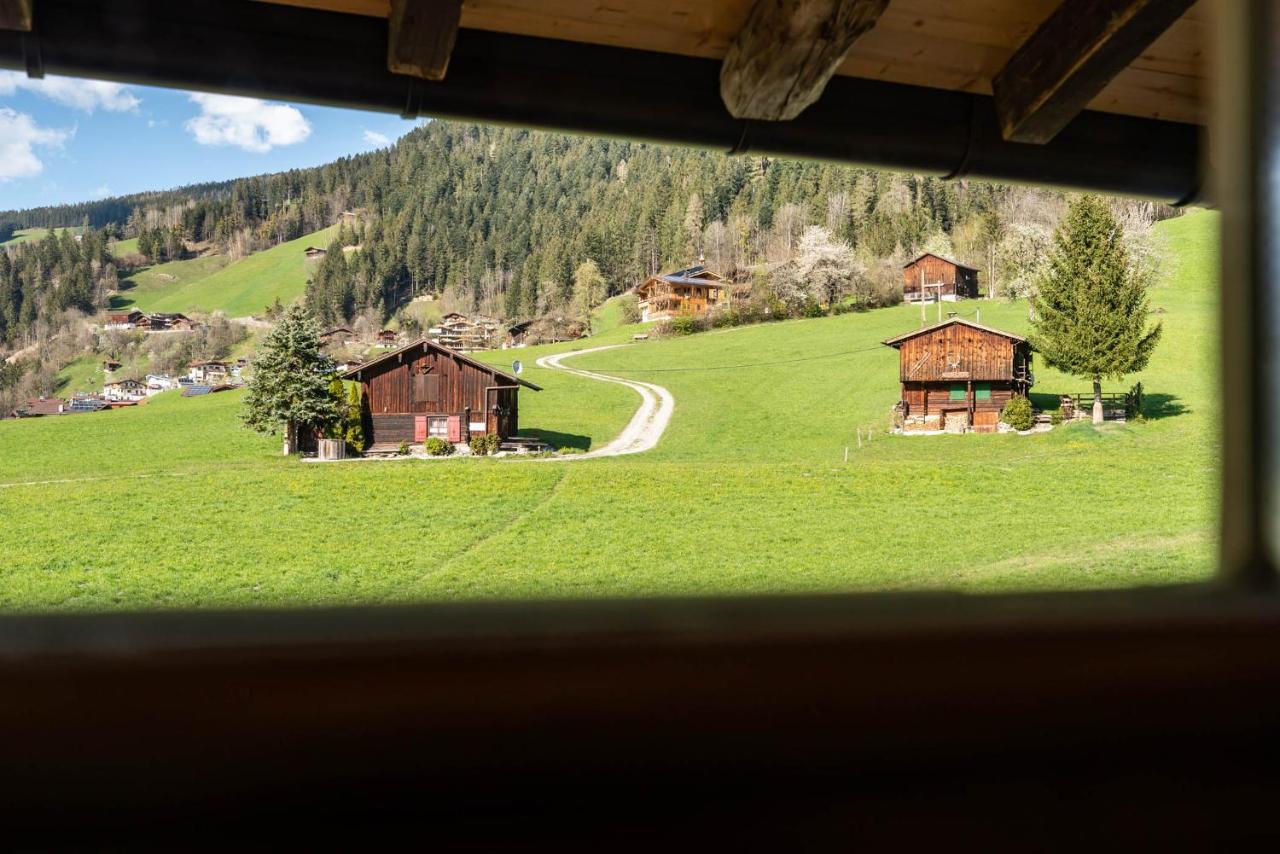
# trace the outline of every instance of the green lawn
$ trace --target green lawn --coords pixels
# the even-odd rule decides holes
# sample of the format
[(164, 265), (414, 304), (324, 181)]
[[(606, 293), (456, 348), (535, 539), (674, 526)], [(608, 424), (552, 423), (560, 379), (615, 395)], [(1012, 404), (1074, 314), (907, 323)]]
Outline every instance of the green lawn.
[[(1215, 412), (1216, 214), (1194, 213), (1159, 226), (1171, 254), (1151, 301), (1167, 331), (1143, 379), (1152, 409), (1145, 424), (1069, 426), (1036, 436), (895, 437), (886, 432), (889, 407), (896, 397), (896, 354), (878, 341), (918, 325), (919, 310), (906, 307), (709, 333), (579, 356), (575, 364), (660, 383), (673, 392), (677, 407), (669, 430), (655, 451), (631, 457), (581, 461), (475, 460), (305, 464), (277, 457), (277, 441), (238, 428), (239, 392), (186, 400), (171, 394), (120, 412), (0, 423), (0, 512), (15, 532), (0, 568), (0, 608), (22, 610), (384, 602), (429, 599), (772, 593), (800, 591), (1076, 589), (1198, 581), (1210, 578), (1214, 557), (1218, 445)], [(637, 400), (627, 389), (533, 368), (537, 355), (630, 339), (631, 329), (621, 326), (598, 340), (485, 355), (499, 365), (519, 357), (543, 393), (521, 393), (521, 431), (577, 437), (562, 444), (588, 448), (608, 441), (627, 420)], [(964, 314), (980, 308), (982, 323), (1018, 330), (1027, 328), (1024, 303), (960, 303)], [(1046, 395), (1088, 387), (1038, 364), (1036, 392)], [(147, 548), (122, 548), (121, 531), (142, 536)]]
[(138, 253), (138, 238), (129, 238), (131, 239), (112, 241), (109, 246), (109, 251), (111, 255), (117, 258), (127, 257)]
[[(17, 229), (9, 240), (0, 242), (0, 246), (9, 246), (45, 238), (51, 233), (50, 229), (43, 228)], [(83, 227), (77, 226), (54, 229), (58, 232), (69, 232), (74, 235), (83, 231)]]
[(135, 306), (145, 311), (176, 312), (208, 312), (221, 311), (234, 318), (260, 313), (277, 298), (286, 305), (302, 295), (309, 275), (304, 254), (305, 248), (310, 245), (327, 246), (338, 230), (332, 227), (254, 254), (231, 264), (225, 256), (211, 255), (149, 267), (123, 281), (118, 295), (112, 299), (112, 308)]

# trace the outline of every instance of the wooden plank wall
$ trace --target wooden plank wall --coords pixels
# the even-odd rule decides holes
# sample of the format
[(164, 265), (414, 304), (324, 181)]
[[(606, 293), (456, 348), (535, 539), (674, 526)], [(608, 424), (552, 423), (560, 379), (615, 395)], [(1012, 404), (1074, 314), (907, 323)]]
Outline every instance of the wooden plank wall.
[[(900, 381), (1009, 380), (1014, 379), (1014, 342), (1010, 339), (957, 322), (928, 333), (904, 341), (900, 348)], [(967, 377), (950, 377), (943, 374), (968, 373)]]
[[(442, 351), (420, 346), (403, 352), (401, 361), (391, 361), (363, 371), (361, 375), (366, 404), (372, 421), (375, 442), (413, 441), (413, 415), (462, 415), (468, 408), (474, 421), (486, 420), (487, 405), (495, 402), (496, 394), (486, 395), (486, 389), (495, 386), (506, 387), (500, 394), (511, 401), (512, 416), (501, 420), (499, 430), (504, 437), (515, 433), (518, 389), (506, 378), (495, 375)], [(426, 388), (435, 393), (436, 400), (423, 399)], [(421, 381), (426, 376), (439, 378), (429, 383)], [(502, 427), (509, 427), (509, 432), (503, 432)]]

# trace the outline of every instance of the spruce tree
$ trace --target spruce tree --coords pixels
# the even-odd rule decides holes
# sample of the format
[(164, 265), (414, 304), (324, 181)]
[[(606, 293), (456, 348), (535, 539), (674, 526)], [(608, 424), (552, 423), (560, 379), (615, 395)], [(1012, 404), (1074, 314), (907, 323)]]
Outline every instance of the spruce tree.
[(335, 369), (333, 361), (320, 352), (319, 329), (311, 313), (301, 306), (291, 305), (266, 337), (262, 348), (254, 362), (254, 372), (246, 393), (242, 418), (246, 426), (260, 433), (274, 435), (283, 428), (285, 435), (284, 453), (289, 454), (297, 450), (299, 430), (305, 428), (327, 429), (342, 419), (344, 406), (330, 394), (329, 384)]
[(1052, 368), (1092, 380), (1094, 394), (1093, 423), (1102, 422), (1101, 382), (1104, 377), (1118, 380), (1145, 367), (1161, 333), (1161, 324), (1147, 328), (1148, 303), (1145, 279), (1130, 262), (1121, 229), (1105, 204), (1096, 196), (1086, 195), (1074, 201), (1055, 237), (1055, 244), (1038, 285), (1033, 344)]

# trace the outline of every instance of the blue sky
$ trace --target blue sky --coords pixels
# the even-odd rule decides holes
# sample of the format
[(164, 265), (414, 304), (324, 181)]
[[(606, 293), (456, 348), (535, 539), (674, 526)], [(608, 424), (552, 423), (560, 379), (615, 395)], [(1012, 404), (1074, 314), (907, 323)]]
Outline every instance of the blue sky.
[(110, 196), (322, 164), (342, 156), (387, 146), (415, 125), (396, 116), (66, 78), (31, 80), (21, 73), (0, 70), (0, 210), (91, 200)]

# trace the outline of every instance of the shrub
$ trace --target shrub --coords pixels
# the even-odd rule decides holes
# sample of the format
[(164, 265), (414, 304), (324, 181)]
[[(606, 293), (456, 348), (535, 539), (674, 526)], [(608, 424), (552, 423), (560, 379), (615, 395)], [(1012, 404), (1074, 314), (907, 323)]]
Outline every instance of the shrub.
[(481, 456), (489, 454), (489, 446), (487, 440), (487, 436), (483, 435), (475, 435), (470, 439), (468, 444), (472, 454)]
[(1023, 431), (1031, 429), (1034, 424), (1034, 414), (1030, 400), (1024, 396), (1014, 396), (1005, 406), (1001, 413), (1001, 420), (1017, 431)]
[(1061, 409), (1056, 409), (1051, 411), (1050, 416), (1050, 421), (1053, 426), (1058, 426), (1063, 422), (1064, 418)]
[(449, 442), (443, 439), (436, 437), (429, 437), (426, 442), (425, 447), (426, 453), (430, 456), (448, 456), (455, 452), (454, 446)]
[(690, 335), (703, 330), (699, 318), (693, 315), (679, 315), (670, 321), (671, 334), (676, 335)]
[(494, 433), (485, 435), (485, 443), (489, 454), (497, 453), (500, 449), (501, 443), (501, 437)]
[(823, 317), (826, 313), (818, 301), (812, 298), (807, 298), (801, 309), (802, 316), (806, 318), (812, 318)]
[(408, 441), (402, 441), (398, 449), (397, 453), (402, 456), (409, 455), (410, 451), (410, 447)]
[(638, 303), (638, 299), (634, 292), (628, 292), (618, 297), (617, 302), (620, 319), (623, 324), (632, 324), (640, 322), (641, 315)]

